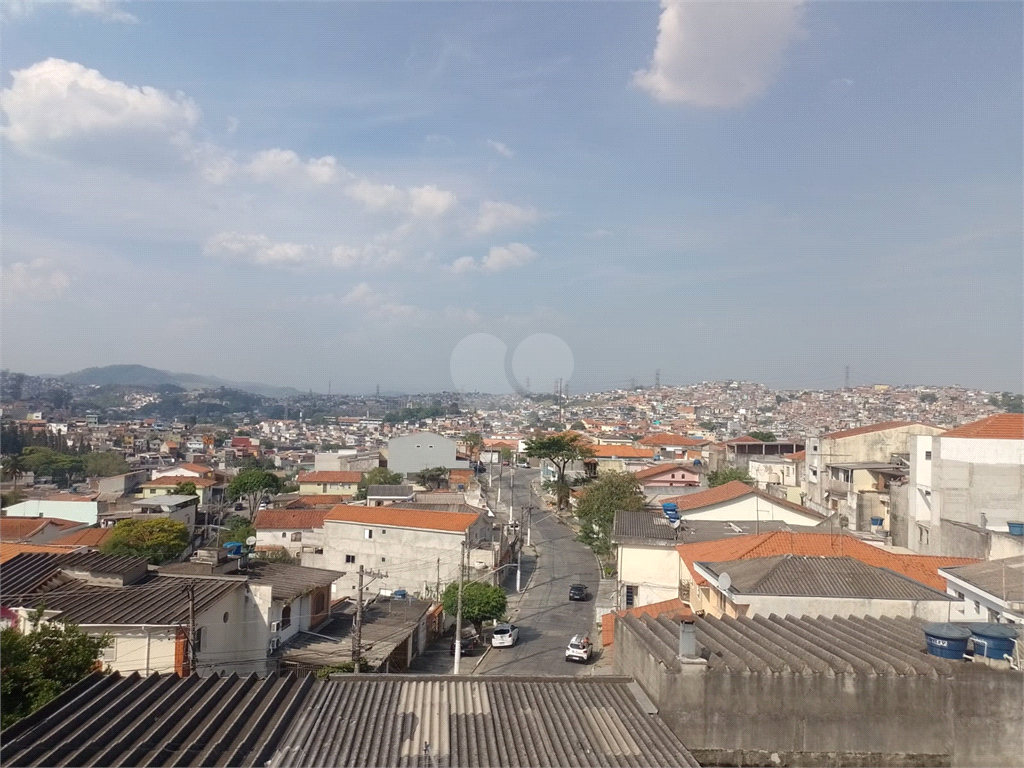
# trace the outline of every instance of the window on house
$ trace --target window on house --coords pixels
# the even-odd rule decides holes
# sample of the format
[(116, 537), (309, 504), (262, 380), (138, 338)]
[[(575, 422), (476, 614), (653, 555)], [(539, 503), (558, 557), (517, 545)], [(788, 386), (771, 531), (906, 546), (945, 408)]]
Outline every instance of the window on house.
[(420, 449), (422, 446), (418, 444), (416, 446), (417, 449)]
[(287, 533), (286, 532), (282, 532), (281, 536), (282, 538), (286, 538), (287, 537)]
[(313, 554), (323, 554), (323, 548), (321, 547), (314, 547), (313, 552)]
[(633, 585), (625, 585), (625, 602), (627, 608), (634, 606), (636, 597), (637, 587)]
[(354, 564), (356, 560), (355, 556), (350, 554), (345, 556), (345, 563), (348, 564)]
[(367, 539), (372, 539), (372, 529), (364, 529), (364, 538)]
[(931, 460), (932, 458), (932, 451), (925, 451), (925, 460)]
[(323, 613), (325, 611), (326, 603), (326, 599), (325, 594), (321, 592), (316, 595), (314, 602), (314, 613), (317, 614)]
[(387, 532), (387, 530), (385, 529), (381, 529), (381, 534), (386, 534)]
[(283, 629), (289, 627), (291, 622), (291, 605), (287, 605), (282, 609), (281, 618), (281, 628)]
[(385, 557), (381, 557), (381, 561), (382, 563), (386, 562), (386, 558)]
[(100, 658), (105, 662), (112, 662), (116, 660), (117, 656), (117, 642), (116, 638), (113, 638), (110, 645), (102, 650)]
[(201, 652), (203, 648), (204, 634), (204, 628), (200, 627), (195, 630), (194, 645), (195, 643), (195, 652), (197, 653)]
[(295, 542), (301, 542), (302, 538), (302, 532), (292, 532), (290, 541)]

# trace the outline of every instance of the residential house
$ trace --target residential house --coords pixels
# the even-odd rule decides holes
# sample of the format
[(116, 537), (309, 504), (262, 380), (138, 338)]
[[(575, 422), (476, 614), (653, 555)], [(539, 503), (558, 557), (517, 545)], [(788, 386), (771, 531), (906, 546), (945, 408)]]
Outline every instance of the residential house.
[(353, 594), (357, 587), (356, 575), (360, 567), (383, 575), (377, 587), (389, 590), (406, 589), (409, 593), (435, 597), (449, 583), (458, 578), (463, 545), (469, 546), (468, 571), (482, 578), (493, 572), (501, 558), (494, 555), (492, 526), (483, 514), (411, 509), (398, 505), (371, 507), (356, 505), (338, 505), (325, 516), (322, 531), (322, 551), (302, 551), (302, 564), (346, 572), (348, 580), (340, 590), (336, 587), (334, 595)]
[(152, 475), (152, 479), (171, 476), (177, 477), (198, 478), (215, 478), (215, 470), (211, 467), (203, 464), (193, 463), (182, 463), (163, 468), (154, 469)]
[(455, 440), (432, 432), (419, 432), (390, 438), (388, 444), (388, 470), (407, 476), (429, 468), (442, 467), (449, 469), (469, 469), (469, 459), (458, 459), (457, 454), (457, 444)]
[(369, 485), (367, 491), (366, 506), (374, 507), (385, 506), (390, 504), (399, 503), (413, 500), (414, 492), (413, 486), (409, 485)]
[(646, 436), (639, 441), (640, 446), (653, 448), (655, 452), (655, 459), (668, 461), (701, 459), (705, 464), (712, 441), (701, 438), (692, 438), (687, 436), (670, 433), (659, 433)]
[(50, 543), (55, 546), (68, 546), (98, 551), (112, 534), (114, 528), (96, 526), (77, 529), (59, 536)]
[(84, 524), (78, 521), (45, 517), (0, 517), (0, 541), (15, 543), (29, 543), (39, 545), (48, 544), (67, 533), (85, 528)]
[(778, 521), (793, 525), (814, 525), (823, 521), (826, 517), (818, 512), (769, 494), (739, 481), (731, 481), (722, 485), (698, 492), (663, 499), (662, 504), (675, 504), (677, 513), (685, 520), (760, 521)]
[(600, 472), (630, 472), (645, 469), (654, 459), (654, 450), (650, 448), (614, 445), (593, 445), (589, 447), (593, 455), (583, 461), (589, 474), (597, 476)]
[(299, 492), (306, 495), (327, 494), (346, 496), (354, 498), (358, 490), (358, 485), (364, 474), (356, 471), (314, 471), (302, 473), (298, 476)]
[[(999, 414), (934, 435), (924, 435), (913, 438), (910, 457), (907, 524), (909, 529), (908, 546), (916, 551), (937, 554), (968, 554), (985, 557), (992, 546), (964, 526), (973, 526), (982, 530), (1008, 532), (1008, 523), (1024, 521), (1024, 414)], [(1012, 553), (995, 552), (997, 557)]]
[(79, 551), (79, 547), (53, 544), (40, 545), (34, 544), (0, 541), (0, 564), (4, 563), (23, 553), (45, 553), (64, 554)]
[(846, 514), (851, 522), (856, 521), (856, 510), (849, 507), (852, 488), (852, 478), (845, 467), (832, 471), (833, 465), (849, 466), (867, 462), (885, 464), (892, 462), (894, 455), (908, 455), (911, 448), (911, 437), (918, 435), (934, 435), (943, 432), (941, 428), (915, 422), (901, 421), (888, 421), (830, 433), (808, 439), (806, 444), (807, 480), (804, 505), (824, 513), (840, 512)]
[(258, 550), (284, 549), (292, 556), (300, 559), (304, 548), (322, 553), (322, 531), (324, 518), (336, 504), (319, 508), (302, 508), (268, 509), (258, 513), (254, 525), (256, 532), (256, 546)]
[(101, 509), (107, 506), (91, 499), (89, 501), (56, 496), (45, 499), (29, 499), (4, 508), (4, 515), (9, 518), (18, 517), (38, 518), (42, 517), (76, 521), (84, 525), (94, 525), (99, 521)]
[(952, 598), (901, 574), (866, 564), (851, 556), (827, 557), (786, 554), (776, 556), (714, 562), (694, 562), (693, 571), (707, 581), (710, 600), (702, 602), (702, 609), (712, 616), (777, 616), (828, 615), (914, 618), (934, 622), (949, 621)]
[(198, 504), (205, 508), (212, 502), (212, 489), (217, 483), (215, 479), (204, 477), (196, 477), (181, 475), (164, 475), (141, 484), (140, 488), (144, 499), (151, 499), (158, 496), (172, 494), (178, 485), (184, 483), (192, 483), (195, 487), (195, 495), (199, 498)]
[(666, 488), (687, 487), (699, 487), (701, 483), (701, 472), (691, 464), (677, 463), (661, 463), (634, 472), (635, 476), (645, 490), (650, 487)]
[(953, 610), (953, 620), (1004, 623), (1024, 625), (1024, 555), (961, 566), (940, 568), (938, 573), (946, 579), (947, 593), (957, 600)]
[(196, 526), (198, 497), (194, 495), (183, 495), (163, 494), (152, 498), (133, 502), (129, 510), (119, 511), (109, 511), (102, 516), (100, 526), (109, 527), (124, 519), (148, 520), (160, 518), (166, 518), (185, 524), (191, 539), (196, 535)]

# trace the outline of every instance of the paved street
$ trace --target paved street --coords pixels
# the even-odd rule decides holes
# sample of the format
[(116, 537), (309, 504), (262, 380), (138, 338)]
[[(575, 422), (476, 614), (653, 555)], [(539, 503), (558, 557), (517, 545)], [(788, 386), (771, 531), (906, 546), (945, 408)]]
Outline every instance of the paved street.
[[(539, 478), (539, 471), (517, 469), (515, 473), (514, 516), (518, 520), (521, 507), (532, 504), (539, 509), (534, 515), (531, 546), (523, 550), (523, 586), (529, 588), (520, 595), (515, 593), (515, 575), (513, 570), (506, 584), (509, 588), (509, 607), (513, 623), (520, 627), (520, 640), (514, 648), (490, 649), (476, 670), (476, 674), (499, 675), (513, 674), (552, 675), (591, 674), (591, 666), (565, 662), (564, 651), (570, 637), (576, 632), (589, 632), (594, 640), (594, 598), (599, 580), (598, 565), (591, 551), (574, 540), (574, 533), (552, 514), (542, 510), (540, 501), (532, 491), (531, 484)], [(587, 584), (591, 595), (586, 602), (569, 602), (568, 596), (569, 585), (575, 582)], [(510, 469), (506, 467), (501, 507), (502, 514), (507, 510)], [(496, 492), (489, 495), (495, 509)]]

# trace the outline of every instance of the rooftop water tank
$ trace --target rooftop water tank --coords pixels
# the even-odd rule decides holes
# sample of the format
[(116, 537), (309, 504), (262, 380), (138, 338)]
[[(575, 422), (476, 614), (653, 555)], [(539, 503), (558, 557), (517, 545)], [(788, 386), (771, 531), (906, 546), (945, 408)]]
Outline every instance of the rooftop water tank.
[(928, 652), (932, 655), (943, 658), (959, 660), (963, 659), (967, 649), (967, 644), (972, 632), (965, 626), (948, 623), (929, 623), (924, 625), (924, 629)]
[(399, 589), (392, 592), (392, 598), (402, 600), (406, 599), (409, 595), (405, 589)]
[(1010, 535), (1019, 536), (1024, 536), (1024, 522), (1018, 521), (1008, 521), (1007, 524)]
[(879, 527), (883, 525), (884, 519), (883, 517), (879, 517), (873, 516), (871, 519), (871, 526), (875, 527)]
[(662, 504), (663, 512), (666, 518), (673, 522), (679, 519), (678, 509), (677, 504), (668, 502)]
[(982, 655), (988, 658), (1001, 659), (1006, 655), (1012, 655), (1015, 641), (1018, 635), (1017, 628), (1010, 625), (992, 623), (970, 623), (969, 627), (976, 655)]

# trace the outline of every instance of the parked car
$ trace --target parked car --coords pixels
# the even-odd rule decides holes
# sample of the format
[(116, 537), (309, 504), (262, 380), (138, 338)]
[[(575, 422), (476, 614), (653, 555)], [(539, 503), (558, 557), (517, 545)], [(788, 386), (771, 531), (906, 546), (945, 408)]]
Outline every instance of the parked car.
[(586, 663), (590, 660), (593, 652), (593, 646), (588, 636), (583, 634), (577, 634), (572, 637), (569, 642), (565, 652), (565, 657), (566, 661), (574, 661)]
[(587, 601), (587, 589), (586, 585), (580, 584), (572, 584), (569, 589), (569, 601)]
[(496, 626), (493, 632), (491, 643), (493, 647), (512, 647), (517, 643), (519, 635), (519, 627), (509, 624), (501, 624)]
[(522, 461), (516, 465), (520, 468), (530, 469), (530, 465), (528, 461)]
[[(462, 642), (462, 649), (460, 655), (465, 656), (471, 655), (479, 646), (479, 638), (474, 634), (469, 636), (463, 637)], [(450, 655), (455, 656), (456, 644), (454, 640), (453, 640), (450, 646)]]

